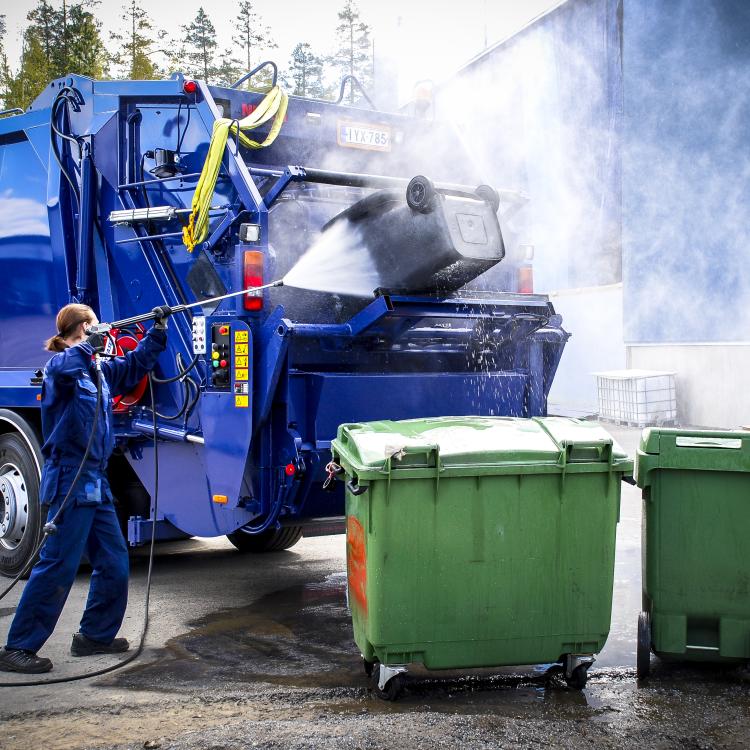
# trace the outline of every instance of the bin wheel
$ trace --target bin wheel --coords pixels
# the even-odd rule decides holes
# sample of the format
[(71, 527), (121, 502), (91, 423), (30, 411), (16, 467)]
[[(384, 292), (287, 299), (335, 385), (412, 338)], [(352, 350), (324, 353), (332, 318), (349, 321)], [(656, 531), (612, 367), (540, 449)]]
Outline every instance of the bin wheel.
[(435, 194), (435, 189), (433, 184), (429, 178), (418, 174), (409, 181), (406, 191), (406, 199), (409, 207), (420, 212), (425, 213), (429, 212), (432, 207)]
[(365, 673), (368, 677), (372, 677), (373, 673), (378, 662), (376, 661), (369, 661), (363, 658), (363, 666)]
[(565, 678), (568, 687), (578, 690), (584, 689), (587, 683), (588, 673), (588, 665), (580, 665), (574, 669), (570, 677)]
[(379, 698), (388, 701), (396, 701), (402, 693), (405, 683), (404, 676), (400, 674), (393, 677), (387, 682), (384, 689), (380, 689), (377, 678), (378, 670), (374, 670), (373, 675), (373, 687), (374, 691)]
[(483, 184), (478, 186), (475, 192), (478, 197), (490, 205), (494, 213), (498, 212), (500, 205), (500, 198), (498, 192), (490, 185)]
[(649, 612), (643, 611), (639, 614), (638, 620), (637, 643), (637, 677), (640, 681), (649, 677), (650, 669), (651, 635), (650, 616)]

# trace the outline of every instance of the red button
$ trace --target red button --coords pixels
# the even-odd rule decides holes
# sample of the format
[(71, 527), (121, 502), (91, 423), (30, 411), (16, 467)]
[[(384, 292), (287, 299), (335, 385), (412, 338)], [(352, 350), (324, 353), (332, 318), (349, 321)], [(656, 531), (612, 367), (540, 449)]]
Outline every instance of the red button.
[(229, 326), (221, 326), (220, 329), (220, 334), (225, 335), (229, 333)]
[(220, 362), (220, 366), (222, 367), (226, 367), (227, 365), (227, 360), (223, 359)]

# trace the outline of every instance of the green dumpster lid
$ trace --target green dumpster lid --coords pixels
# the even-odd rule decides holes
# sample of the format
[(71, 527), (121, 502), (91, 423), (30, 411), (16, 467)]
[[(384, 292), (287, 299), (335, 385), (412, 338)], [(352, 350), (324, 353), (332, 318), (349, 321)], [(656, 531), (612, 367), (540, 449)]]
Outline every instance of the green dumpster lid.
[(477, 466), (527, 466), (531, 472), (534, 466), (561, 466), (568, 463), (596, 463), (608, 467), (611, 461), (618, 470), (629, 471), (630, 465), (628, 457), (605, 430), (594, 423), (559, 417), (525, 419), (497, 417), (443, 417), (437, 418), (363, 423), (341, 425), (332, 446), (334, 453), (346, 460), (359, 472), (384, 470), (390, 458), (393, 469), (436, 466), (436, 454), (443, 469)]
[(635, 477), (638, 487), (645, 488), (651, 484), (653, 471), (663, 469), (701, 471), (750, 472), (750, 432), (742, 430), (729, 431), (682, 428), (645, 428), (642, 433), (639, 447), (636, 458)]

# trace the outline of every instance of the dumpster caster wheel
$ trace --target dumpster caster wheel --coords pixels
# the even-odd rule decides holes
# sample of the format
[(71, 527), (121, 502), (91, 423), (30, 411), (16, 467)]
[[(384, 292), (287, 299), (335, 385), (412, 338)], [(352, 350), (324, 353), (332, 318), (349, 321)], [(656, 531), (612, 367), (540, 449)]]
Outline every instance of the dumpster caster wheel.
[(375, 683), (375, 691), (378, 697), (387, 701), (396, 701), (400, 696), (403, 690), (405, 680), (401, 674), (389, 680), (384, 689), (382, 689)]
[(363, 666), (365, 673), (368, 677), (372, 677), (375, 668), (378, 662), (376, 661), (369, 661), (363, 658)]
[(408, 206), (414, 210), (424, 213), (428, 213), (432, 210), (435, 193), (435, 189), (433, 183), (425, 176), (419, 175), (412, 178), (407, 187), (406, 192), (406, 198)]
[(638, 620), (637, 643), (637, 677), (640, 681), (649, 677), (650, 670), (651, 635), (650, 618), (649, 612), (643, 611), (639, 614)]
[(588, 672), (588, 665), (580, 665), (574, 669), (570, 677), (565, 678), (568, 687), (578, 690), (583, 690), (587, 684)]
[(389, 667), (379, 664), (373, 669), (371, 678), (374, 691), (379, 698), (389, 701), (396, 701), (402, 692), (405, 684), (405, 679), (404, 674), (406, 671), (405, 667)]

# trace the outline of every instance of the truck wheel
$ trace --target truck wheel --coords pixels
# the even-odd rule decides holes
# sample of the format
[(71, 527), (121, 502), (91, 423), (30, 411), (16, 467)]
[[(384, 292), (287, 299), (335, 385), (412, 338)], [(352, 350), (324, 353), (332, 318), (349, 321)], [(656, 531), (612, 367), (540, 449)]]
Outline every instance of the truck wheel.
[(430, 179), (421, 175), (417, 175), (409, 181), (406, 191), (406, 196), (407, 204), (414, 210), (424, 213), (429, 212), (432, 207), (435, 195), (435, 189)]
[(21, 436), (16, 433), (0, 434), (0, 574), (9, 577), (15, 577), (28, 562), (41, 539), (43, 522), (39, 499), (40, 479), (32, 453)]
[(280, 551), (291, 548), (301, 539), (303, 534), (302, 527), (290, 526), (277, 529), (270, 529), (259, 534), (254, 534), (246, 532), (241, 529), (227, 535), (228, 540), (242, 553), (260, 553)]

